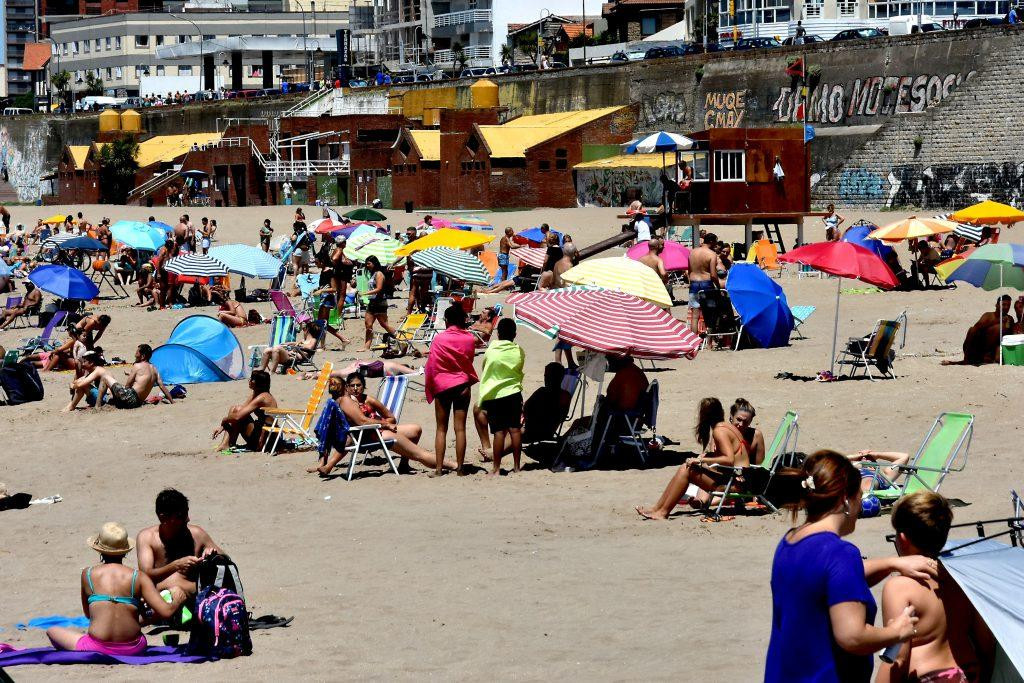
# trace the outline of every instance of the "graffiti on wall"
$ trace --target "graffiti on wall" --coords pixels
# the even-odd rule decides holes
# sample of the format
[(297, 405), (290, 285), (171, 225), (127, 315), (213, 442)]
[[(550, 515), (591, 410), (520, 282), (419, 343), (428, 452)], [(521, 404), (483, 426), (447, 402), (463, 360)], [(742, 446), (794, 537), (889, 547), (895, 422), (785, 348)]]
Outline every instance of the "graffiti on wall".
[(871, 170), (859, 168), (845, 169), (841, 174), (837, 190), (840, 200), (883, 204), (887, 207), (914, 206), (925, 208), (948, 208), (961, 206), (985, 199), (1015, 204), (1024, 199), (1024, 162), (1000, 163), (911, 165), (894, 166), (886, 175)]
[(641, 99), (639, 122), (643, 128), (665, 123), (689, 125), (690, 108), (684, 95), (679, 91), (664, 91), (655, 95), (645, 96)]
[(624, 205), (623, 199), (625, 191), (630, 188), (639, 188), (646, 205), (656, 205), (660, 203), (661, 189), (658, 169), (640, 168), (622, 168), (618, 169), (594, 169), (582, 170), (577, 173), (577, 201), (579, 206), (615, 207)]
[(965, 76), (956, 72), (943, 75), (922, 74), (914, 76), (878, 76), (855, 80), (851, 83), (821, 84), (808, 93), (807, 102), (802, 102), (801, 90), (786, 86), (780, 88), (779, 95), (771, 108), (777, 121), (799, 121), (801, 117), (801, 106), (806, 105), (808, 122), (839, 123), (854, 117), (873, 117), (924, 111), (942, 102), (964, 81), (972, 77), (976, 71), (971, 71)]
[(712, 128), (739, 128), (742, 124), (746, 106), (745, 101), (747, 90), (736, 90), (723, 92), (708, 92), (705, 97), (705, 106), (704, 125), (705, 129)]
[(20, 201), (31, 202), (41, 197), (40, 179), (45, 161), (46, 139), (44, 127), (33, 127), (27, 131), (27, 139), (24, 151), (18, 148), (5, 126), (0, 126), (0, 165), (5, 166), (8, 172), (9, 184), (17, 193)]

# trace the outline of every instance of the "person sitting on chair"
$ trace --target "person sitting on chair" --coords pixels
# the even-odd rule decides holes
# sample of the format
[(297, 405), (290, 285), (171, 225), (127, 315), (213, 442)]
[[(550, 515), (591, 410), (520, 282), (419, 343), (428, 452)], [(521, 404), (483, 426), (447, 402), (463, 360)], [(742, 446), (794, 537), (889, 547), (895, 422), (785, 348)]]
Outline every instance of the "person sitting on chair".
[(492, 335), (494, 328), (498, 321), (498, 314), (494, 306), (488, 306), (483, 309), (474, 323), (468, 327), (468, 330), (473, 333), (477, 340), (477, 346), (482, 347), (487, 345)]
[(561, 386), (566, 372), (561, 363), (551, 362), (544, 367), (544, 384), (530, 395), (523, 405), (523, 425), (522, 440), (525, 445), (554, 439), (559, 427), (567, 417), (571, 406), (572, 395)]
[(911, 262), (911, 275), (913, 279), (917, 281), (922, 288), (927, 285), (927, 275), (935, 275), (935, 267), (942, 259), (938, 250), (925, 239), (921, 239), (915, 244), (911, 242), (911, 251), (917, 253), (917, 258)]
[(631, 356), (609, 358), (609, 370), (615, 373), (608, 386), (605, 398), (605, 404), (617, 412), (626, 413), (633, 412), (638, 406), (641, 399), (649, 386), (649, 382), (643, 370), (637, 366)]
[(306, 363), (312, 359), (319, 344), (322, 332), (320, 323), (316, 321), (308, 321), (303, 326), (303, 339), (299, 342), (291, 342), (269, 347), (263, 353), (262, 361), (258, 369), (262, 371), (276, 372), (280, 365), (289, 365), (296, 362)]
[(11, 308), (3, 311), (0, 315), (0, 329), (5, 329), (21, 316), (27, 315), (35, 311), (40, 307), (42, 300), (42, 292), (31, 281), (25, 281), (26, 295), (20, 305)]
[[(869, 450), (862, 450), (847, 456), (859, 470), (861, 478), (861, 491), (866, 492), (873, 490), (883, 490), (891, 488), (894, 482), (901, 474), (900, 466), (908, 464), (910, 459), (910, 454), (902, 452), (881, 452)], [(879, 464), (887, 462), (886, 466), (861, 465), (865, 462)]]
[(250, 395), (243, 404), (232, 406), (213, 433), (212, 439), (224, 435), (221, 442), (215, 449), (219, 451), (234, 447), (239, 437), (243, 438), (250, 450), (258, 451), (262, 448), (265, 434), (262, 427), (269, 423), (265, 411), (279, 407), (278, 403), (270, 392), (271, 374), (263, 370), (253, 370), (249, 380)]

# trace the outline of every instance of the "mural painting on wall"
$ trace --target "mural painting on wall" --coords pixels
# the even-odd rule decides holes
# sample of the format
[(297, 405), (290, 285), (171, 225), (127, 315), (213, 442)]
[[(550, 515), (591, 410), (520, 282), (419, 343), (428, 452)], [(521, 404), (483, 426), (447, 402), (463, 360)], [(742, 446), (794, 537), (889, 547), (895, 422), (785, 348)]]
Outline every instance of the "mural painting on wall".
[[(851, 83), (837, 84), (821, 83), (809, 93), (807, 105), (807, 121), (822, 123), (840, 123), (849, 118), (883, 116), (923, 111), (938, 104), (950, 96), (953, 90), (976, 73), (972, 70), (965, 75), (954, 73), (942, 75), (878, 76), (855, 80)], [(801, 121), (800, 89), (784, 85), (772, 107), (777, 121)]]
[(859, 168), (844, 169), (840, 177), (837, 190), (840, 201), (881, 204), (887, 207), (915, 206), (925, 208), (959, 208), (984, 199), (1016, 204), (1024, 198), (1024, 163), (998, 163), (914, 165), (895, 166), (885, 175), (872, 170)]
[(26, 149), (30, 150), (28, 155), (22, 153), (13, 142), (6, 126), (0, 126), (0, 166), (6, 167), (9, 185), (17, 192), (19, 200), (25, 202), (31, 202), (41, 197), (40, 177), (45, 160), (46, 141), (44, 132), (45, 128), (40, 127), (29, 129)]
[(643, 128), (649, 128), (661, 124), (673, 124), (677, 127), (690, 128), (690, 108), (683, 93), (679, 91), (667, 91), (649, 96), (644, 96), (641, 101), (638, 124)]
[(742, 126), (746, 105), (747, 90), (736, 90), (721, 92), (708, 92), (705, 97), (705, 103), (704, 128), (737, 128)]
[(624, 201), (626, 189), (638, 188), (646, 206), (660, 204), (661, 188), (658, 169), (644, 168), (623, 168), (621, 169), (600, 169), (582, 170), (577, 173), (577, 201), (579, 206), (613, 207), (627, 205)]

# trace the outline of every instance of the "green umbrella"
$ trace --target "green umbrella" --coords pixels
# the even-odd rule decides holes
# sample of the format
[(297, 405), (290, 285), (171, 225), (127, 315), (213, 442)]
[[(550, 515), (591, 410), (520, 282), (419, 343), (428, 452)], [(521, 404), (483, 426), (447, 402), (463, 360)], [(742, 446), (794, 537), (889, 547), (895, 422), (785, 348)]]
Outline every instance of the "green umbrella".
[(481, 260), (469, 252), (449, 247), (433, 247), (417, 252), (414, 257), (416, 265), (428, 268), (446, 276), (472, 284), (486, 285), (491, 281), (491, 277)]
[(363, 221), (370, 221), (377, 222), (386, 221), (387, 217), (378, 211), (368, 208), (360, 208), (348, 212), (343, 216), (354, 222)]
[(356, 261), (363, 262), (371, 255), (376, 256), (380, 262), (382, 266), (390, 266), (405, 259), (402, 257), (396, 257), (395, 252), (398, 248), (402, 246), (402, 243), (391, 238), (381, 238), (363, 242), (354, 248), (350, 248), (345, 252), (349, 257)]

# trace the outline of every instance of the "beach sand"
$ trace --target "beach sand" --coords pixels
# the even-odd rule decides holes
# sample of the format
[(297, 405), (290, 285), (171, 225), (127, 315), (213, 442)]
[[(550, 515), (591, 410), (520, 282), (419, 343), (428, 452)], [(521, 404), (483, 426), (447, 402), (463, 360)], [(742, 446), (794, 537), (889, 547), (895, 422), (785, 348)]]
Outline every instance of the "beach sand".
[[(43, 631), (17, 631), (13, 624), (47, 614), (79, 614), (78, 573), (98, 558), (84, 543), (108, 519), (122, 522), (132, 534), (155, 521), (153, 499), (164, 486), (179, 487), (191, 500), (191, 520), (205, 527), (238, 563), (252, 612), (296, 617), (290, 628), (255, 632), (252, 657), (193, 666), (17, 668), (16, 679), (188, 680), (200, 675), (225, 680), (436, 679), (758, 680), (771, 626), (770, 566), (774, 547), (791, 522), (788, 515), (740, 518), (716, 524), (681, 514), (664, 523), (639, 520), (632, 506), (654, 503), (682, 456), (697, 449), (692, 430), (700, 397), (747, 398), (758, 408), (756, 422), (770, 439), (786, 409), (799, 412), (799, 450), (914, 450), (940, 411), (967, 411), (978, 417), (967, 470), (949, 476), (941, 492), (971, 503), (956, 510), (956, 522), (1009, 515), (1008, 489), (1024, 485), (1019, 455), (1022, 367), (940, 367), (941, 359), (959, 357), (964, 331), (993, 306), (996, 294), (969, 287), (925, 292), (842, 295), (839, 340), (869, 333), (875, 321), (907, 311), (910, 329), (896, 364), (899, 380), (822, 383), (774, 379), (781, 371), (809, 377), (829, 366), (836, 280), (797, 277), (791, 268), (780, 279), (791, 304), (813, 304), (817, 310), (790, 347), (770, 350), (704, 351), (695, 359), (657, 363), (661, 392), (659, 431), (680, 444), (645, 468), (557, 474), (539, 468), (495, 480), (483, 477), (392, 476), (379, 467), (352, 481), (322, 481), (303, 471), (316, 457), (310, 453), (224, 455), (214, 452), (210, 434), (227, 408), (248, 395), (244, 382), (190, 386), (185, 401), (123, 413), (108, 408), (64, 414), (69, 373), (47, 373), (45, 401), (0, 409), (6, 430), (0, 454), (0, 478), (14, 492), (63, 496), (63, 503), (2, 513), (0, 641), (27, 648), (47, 644)], [(183, 317), (215, 309), (146, 312), (123, 300), (104, 300), (93, 308), (114, 318), (101, 343), (108, 353), (130, 359), (138, 342), (159, 345)], [(573, 209), (486, 214), (498, 227), (526, 228), (545, 220), (584, 246), (619, 232), (615, 209)], [(186, 209), (219, 220), (218, 243), (256, 243), (259, 224), (269, 215), (279, 235), (290, 232), (290, 207)], [(552, 359), (551, 342), (525, 329), (518, 338), (528, 353), (527, 392), (541, 384), (543, 365)], [(862, 519), (851, 539), (868, 555), (888, 554), (889, 518)], [(84, 207), (89, 220), (155, 217), (173, 224), (179, 208)], [(275, 375), (272, 390), (284, 406), (304, 406), (312, 382)], [(424, 444), (433, 444), (433, 409), (412, 392), (402, 418), (424, 425)], [(65, 208), (12, 207), (14, 221), (27, 224)], [(238, 330), (242, 346), (266, 342), (266, 325)], [(322, 359), (366, 358), (330, 341)], [(10, 347), (31, 333), (23, 329), (0, 332), (0, 344)], [(388, 211), (393, 229), (403, 229), (421, 217)], [(862, 217), (888, 222), (902, 216), (841, 211), (849, 222)], [(477, 437), (470, 426), (468, 462), (476, 462)], [(741, 240), (741, 227), (718, 230), (728, 240)], [(808, 226), (807, 240), (822, 239), (821, 225)], [(348, 321), (346, 335), (360, 336), (362, 323)]]

